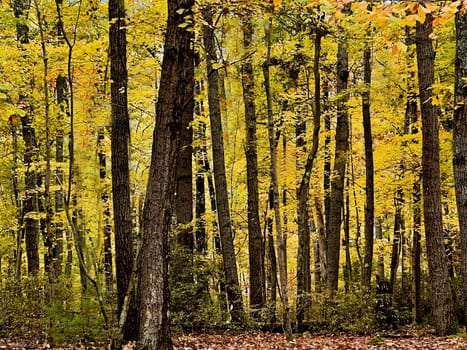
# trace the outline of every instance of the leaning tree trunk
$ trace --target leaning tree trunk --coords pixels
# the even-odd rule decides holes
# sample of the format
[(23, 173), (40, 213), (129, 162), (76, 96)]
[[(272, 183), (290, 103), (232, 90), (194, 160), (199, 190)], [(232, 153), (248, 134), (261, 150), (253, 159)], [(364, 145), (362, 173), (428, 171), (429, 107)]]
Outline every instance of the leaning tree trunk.
[(432, 86), (434, 82), (434, 65), (435, 53), (433, 49), (431, 36), (432, 32), (432, 22), (433, 18), (431, 14), (427, 14), (424, 23), (417, 22), (416, 29), (416, 46), (420, 102), (421, 106), (422, 130), (422, 152), (423, 202), (426, 243), (429, 273), (429, 283), (431, 291), (431, 300), (434, 323), (436, 334), (443, 335), (452, 331), (452, 324), (450, 288), (446, 254), (444, 249), (440, 186), (439, 134), (439, 109), (432, 104)]
[(139, 286), (140, 302), (138, 311), (139, 331), (138, 349), (161, 350), (173, 348), (170, 333), (169, 306), (168, 257), (169, 256), (168, 239), (171, 224), (174, 202), (176, 167), (179, 151), (183, 113), (194, 110), (194, 65), (193, 32), (181, 27), (192, 14), (193, 0), (168, 0), (168, 15), (160, 84), (156, 109), (157, 120), (153, 135), (153, 141), (150, 171), (142, 219), (142, 242), (140, 266), (140, 282)]
[[(254, 78), (252, 62), (252, 58), (248, 57), (242, 65), (242, 78), (243, 94), (245, 109), (246, 141), (245, 150), (247, 166), (248, 226), (249, 267), (250, 289), (250, 306), (252, 318), (257, 321), (261, 321), (261, 310), (265, 304), (264, 243), (261, 230), (259, 218), (258, 170), (257, 151), (256, 120), (256, 108), (254, 98)], [(246, 15), (243, 20), (242, 26), (244, 38), (244, 48), (247, 55), (249, 50), (252, 50), (252, 44), (253, 28), (250, 17)]]
[(459, 10), (456, 16), (456, 49), (455, 72), (455, 104), (454, 117), (453, 140), (454, 151), (453, 162), (455, 186), (460, 234), (461, 274), (463, 281), (462, 288), (463, 292), (464, 312), (464, 323), (467, 323), (467, 80), (467, 15), (463, 7), (464, 13)]

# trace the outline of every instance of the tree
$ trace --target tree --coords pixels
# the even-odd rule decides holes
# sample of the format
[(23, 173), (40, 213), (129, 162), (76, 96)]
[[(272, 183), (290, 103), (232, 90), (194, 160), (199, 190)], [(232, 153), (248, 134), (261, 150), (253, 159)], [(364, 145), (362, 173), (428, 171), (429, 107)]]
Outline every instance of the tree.
[[(253, 319), (260, 320), (261, 309), (265, 306), (265, 280), (264, 263), (265, 247), (260, 225), (259, 216), (258, 174), (256, 120), (256, 111), (254, 91), (254, 76), (251, 56), (247, 57), (242, 65), (242, 82), (245, 113), (246, 144), (245, 151), (247, 166), (248, 218), (248, 233), (250, 288), (250, 306)], [(243, 17), (242, 27), (243, 31), (243, 45), (247, 55), (252, 48), (252, 44), (253, 30), (250, 13)]]
[(362, 95), (362, 112), (364, 133), (365, 153), (365, 170), (366, 177), (365, 192), (366, 196), (365, 211), (365, 250), (363, 271), (362, 280), (362, 284), (365, 288), (369, 289), (371, 285), (371, 277), (373, 257), (374, 233), (374, 173), (373, 150), (373, 143), (370, 106), (371, 67), (371, 48), (370, 43), (366, 40), (364, 46), (363, 60), (364, 78), (364, 82), (365, 86)]
[[(427, 14), (423, 23), (417, 22), (416, 27), (416, 48), (422, 124), (422, 170), (423, 202), (426, 244), (429, 272), (429, 283), (431, 291), (431, 301), (435, 330), (438, 335), (443, 335), (452, 331), (451, 300), (446, 255), (444, 247), (441, 204), (440, 181), (439, 136), (439, 108), (432, 103), (433, 94), (431, 89), (434, 82), (434, 62), (435, 56), (431, 36), (433, 28), (433, 18), (432, 14)], [(425, 1), (419, 6), (425, 6)]]
[(214, 8), (210, 6), (206, 6), (203, 10), (203, 18), (206, 23), (203, 27), (203, 40), (206, 52), (206, 59), (208, 90), (208, 101), (212, 140), (213, 164), (214, 180), (218, 220), (225, 277), (225, 284), (229, 305), (230, 314), (234, 323), (244, 323), (244, 315), (241, 291), (239, 285), (235, 253), (234, 248), (228, 197), (227, 184), (225, 172), (224, 147), (222, 134), (221, 113), (221, 109), (219, 95), (219, 74), (218, 70), (214, 65), (217, 60), (217, 55), (215, 45), (213, 19), (212, 19)]
[(274, 212), (274, 221), (276, 234), (277, 254), (277, 259), (279, 271), (279, 293), (282, 303), (283, 312), (282, 315), (282, 322), (286, 338), (291, 338), (291, 325), (289, 304), (288, 295), (286, 250), (286, 243), (283, 234), (280, 207), (279, 187), (278, 178), (277, 151), (277, 145), (278, 141), (276, 135), (273, 112), (270, 78), (270, 67), (279, 63), (277, 59), (271, 57), (271, 44), (272, 16), (270, 16), (268, 25), (265, 29), (266, 42), (267, 48), (266, 60), (263, 64), (264, 85), (265, 89), (267, 109), (267, 119), (270, 159), (271, 194), (270, 199)]
[(313, 70), (314, 76), (314, 99), (313, 122), (313, 134), (312, 145), (306, 160), (304, 172), (297, 192), (298, 202), (297, 215), (298, 235), (299, 243), (297, 255), (297, 327), (301, 330), (306, 310), (310, 307), (311, 280), (310, 263), (311, 265), (310, 250), (310, 244), (311, 240), (308, 213), (308, 204), (310, 185), (314, 161), (318, 150), (319, 142), (319, 135), (321, 123), (321, 107), (320, 66), (321, 38), (326, 34), (319, 19), (315, 25), (314, 54)]
[(460, 7), (455, 19), (456, 27), (456, 49), (455, 72), (455, 101), (454, 112), (453, 145), (454, 150), (453, 161), (454, 175), (460, 236), (461, 275), (463, 280), (462, 284), (464, 308), (464, 324), (467, 320), (467, 80), (467, 23), (466, 6)]
[[(327, 232), (327, 255), (326, 259), (327, 267), (327, 283), (329, 291), (333, 294), (338, 288), (338, 277), (339, 265), (340, 243), (344, 189), (345, 170), (348, 158), (349, 142), (349, 120), (346, 104), (348, 98), (346, 92), (349, 74), (348, 61), (348, 56), (345, 38), (341, 37), (338, 44), (337, 59), (337, 94), (341, 94), (337, 106), (337, 118), (335, 142), (335, 153), (333, 173), (331, 180), (330, 207), (329, 218), (329, 232)], [(341, 36), (345, 34), (340, 33)]]
[[(111, 115), (112, 119), (111, 134), (111, 156), (112, 192), (114, 219), (114, 227), (117, 292), (118, 306), (117, 313), (120, 314), (130, 280), (133, 263), (133, 247), (129, 168), (129, 145), (130, 133), (127, 90), (128, 82), (126, 47), (125, 0), (111, 0), (108, 7), (110, 24), (109, 33), (109, 53), (111, 86), (110, 90), (111, 98)], [(131, 307), (124, 330), (124, 340), (133, 340), (136, 334), (137, 325), (135, 321), (135, 310)]]
[(173, 349), (170, 334), (168, 269), (168, 238), (172, 217), (176, 184), (176, 166), (178, 159), (183, 113), (194, 110), (194, 65), (193, 32), (186, 29), (184, 24), (192, 23), (192, 14), (193, 0), (174, 1), (168, 0), (168, 15), (164, 46), (164, 54), (156, 110), (157, 120), (153, 135), (152, 155), (146, 196), (142, 216), (142, 242), (140, 268), (138, 320), (139, 324), (138, 349), (156, 350)]

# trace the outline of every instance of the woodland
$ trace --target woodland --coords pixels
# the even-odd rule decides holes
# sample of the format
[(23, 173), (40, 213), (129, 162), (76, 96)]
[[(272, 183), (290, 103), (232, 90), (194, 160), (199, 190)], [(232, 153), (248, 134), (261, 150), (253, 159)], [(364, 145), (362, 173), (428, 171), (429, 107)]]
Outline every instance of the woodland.
[(241, 349), (466, 348), (467, 288), (467, 1), (247, 0), (1, 0), (0, 15), (0, 348), (97, 347), (135, 349)]

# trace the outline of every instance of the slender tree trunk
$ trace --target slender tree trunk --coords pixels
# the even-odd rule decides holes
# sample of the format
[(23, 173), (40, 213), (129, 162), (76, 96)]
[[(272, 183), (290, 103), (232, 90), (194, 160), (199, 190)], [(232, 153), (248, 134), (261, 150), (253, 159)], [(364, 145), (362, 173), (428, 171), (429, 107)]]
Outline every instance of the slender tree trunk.
[(107, 159), (106, 152), (104, 148), (105, 136), (105, 127), (101, 127), (98, 131), (98, 138), (97, 142), (99, 166), (99, 174), (101, 185), (101, 190), (100, 197), (102, 205), (102, 218), (104, 246), (103, 248), (104, 266), (103, 265), (106, 286), (107, 290), (112, 290), (113, 286), (113, 260), (111, 236), (112, 229), (111, 228), (111, 217), (109, 201), (109, 194), (106, 190), (107, 166)]
[(464, 324), (467, 324), (467, 80), (467, 17), (464, 4), (464, 8), (460, 8), (456, 16), (456, 50), (455, 73), (455, 108), (454, 113), (453, 146), (454, 150), (453, 161), (455, 186), (460, 234), (461, 274), (463, 281), (462, 288), (463, 292), (464, 314)]
[(285, 242), (283, 234), (279, 201), (279, 190), (277, 168), (277, 142), (274, 127), (272, 104), (272, 99), (270, 85), (269, 69), (272, 64), (270, 55), (271, 47), (272, 16), (266, 29), (267, 51), (266, 60), (263, 65), (264, 84), (266, 92), (267, 110), (267, 120), (270, 155), (270, 172), (273, 196), (273, 202), (277, 247), (280, 286), (279, 291), (282, 303), (283, 311), (282, 321), (286, 338), (291, 338), (291, 326), (290, 313), (288, 295), (287, 267)]
[(363, 272), (362, 281), (362, 285), (368, 290), (371, 286), (371, 278), (373, 258), (374, 234), (374, 175), (373, 152), (373, 146), (371, 120), (370, 107), (371, 66), (371, 48), (370, 43), (366, 42), (363, 55), (364, 77), (365, 89), (362, 95), (362, 110), (364, 134), (365, 154), (365, 171), (366, 177), (365, 194), (366, 198), (365, 211), (365, 248)]
[[(268, 313), (268, 324), (273, 325), (276, 321), (276, 311), (277, 289), (277, 263), (273, 232), (273, 219), (271, 215), (266, 213), (266, 222), (265, 226), (267, 251), (266, 252), (267, 261), (266, 268), (266, 298), (269, 312)], [(274, 210), (274, 197), (273, 186), (271, 185), (268, 192), (268, 209), (270, 213)]]
[(138, 349), (161, 350), (173, 348), (170, 333), (169, 304), (168, 262), (169, 253), (168, 238), (172, 217), (172, 209), (174, 205), (174, 194), (176, 187), (176, 165), (178, 160), (183, 114), (194, 110), (194, 67), (193, 32), (179, 26), (192, 16), (193, 0), (174, 1), (168, 0), (168, 15), (160, 84), (156, 109), (157, 120), (153, 135), (153, 141), (150, 171), (142, 219), (142, 245), (140, 265), (139, 304), (138, 314), (139, 324), (139, 338)]
[[(252, 62), (252, 58), (248, 57), (242, 65), (242, 78), (243, 96), (245, 108), (246, 142), (245, 151), (247, 166), (248, 223), (249, 270), (250, 286), (250, 303), (251, 315), (253, 319), (259, 321), (261, 318), (261, 310), (265, 305), (265, 285), (264, 262), (264, 242), (260, 226), (259, 211), (258, 176), (256, 121), (256, 111), (254, 91), (254, 78)], [(250, 17), (248, 15), (243, 18), (242, 27), (244, 48), (247, 55), (252, 48), (252, 43), (253, 29)]]
[(376, 220), (375, 227), (376, 239), (379, 243), (379, 248), (377, 265), (376, 270), (376, 278), (377, 282), (383, 281), (385, 280), (384, 261), (384, 253), (383, 236), (382, 219), (378, 217)]
[(310, 236), (308, 203), (310, 184), (314, 161), (318, 150), (319, 142), (319, 136), (321, 121), (321, 110), (320, 99), (321, 95), (320, 80), (320, 66), (321, 38), (323, 34), (320, 28), (316, 28), (314, 46), (314, 64), (313, 68), (314, 76), (314, 95), (313, 134), (312, 145), (307, 158), (303, 175), (297, 192), (298, 202), (297, 218), (298, 234), (297, 273), (297, 305), (296, 316), (298, 331), (302, 330), (306, 311), (311, 307), (311, 297), (310, 244), (311, 240)]
[(397, 273), (399, 265), (399, 259), (401, 254), (403, 233), (405, 229), (405, 223), (402, 211), (404, 200), (402, 189), (398, 188), (396, 192), (394, 199), (395, 212), (394, 217), (394, 230), (392, 248), (390, 268), (390, 289), (393, 294), (396, 281)]
[(340, 244), (342, 217), (345, 171), (348, 158), (349, 142), (349, 120), (346, 103), (348, 98), (345, 94), (349, 75), (348, 66), (348, 56), (345, 39), (341, 39), (338, 44), (337, 61), (337, 94), (345, 93), (338, 102), (337, 109), (336, 139), (334, 167), (331, 182), (329, 230), (327, 233), (328, 242), (327, 257), (327, 283), (329, 291), (333, 294), (338, 288), (339, 257), (340, 253)]
[(202, 144), (196, 149), (196, 155), (197, 169), (195, 185), (196, 189), (195, 209), (196, 225), (195, 241), (196, 251), (202, 254), (207, 254), (206, 222), (204, 216), (206, 212), (206, 199), (205, 178), (207, 171), (205, 165), (207, 161), (207, 152), (205, 142), (206, 135), (205, 137), (206, 126), (204, 122), (199, 122), (198, 127), (198, 142)]
[(431, 291), (432, 310), (436, 334), (443, 335), (452, 331), (452, 310), (446, 254), (444, 249), (442, 219), (440, 185), (439, 138), (439, 129), (438, 108), (432, 104), (432, 92), (431, 88), (434, 82), (434, 64), (435, 54), (433, 50), (431, 35), (433, 17), (428, 13), (424, 23), (417, 22), (416, 29), (416, 45), (419, 89), (422, 123), (422, 136), (423, 142), (422, 146), (423, 198), (424, 216), (429, 275), (429, 283)]
[(226, 288), (232, 321), (236, 323), (243, 323), (245, 318), (243, 308), (241, 291), (239, 286), (235, 253), (234, 248), (228, 197), (227, 185), (225, 171), (224, 149), (222, 132), (221, 113), (219, 97), (219, 73), (217, 69), (213, 68), (213, 64), (217, 59), (214, 36), (214, 28), (212, 22), (213, 8), (208, 6), (203, 12), (203, 17), (207, 24), (203, 28), (203, 37), (206, 51), (208, 79), (208, 98), (213, 150), (213, 165), (217, 210), (224, 267), (226, 282)]

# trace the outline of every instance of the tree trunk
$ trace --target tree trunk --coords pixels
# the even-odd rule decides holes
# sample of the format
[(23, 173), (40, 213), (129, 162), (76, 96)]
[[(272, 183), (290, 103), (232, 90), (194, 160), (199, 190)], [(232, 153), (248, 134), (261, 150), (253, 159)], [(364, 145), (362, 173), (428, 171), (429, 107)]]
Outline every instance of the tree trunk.
[[(276, 311), (277, 289), (277, 263), (273, 232), (273, 219), (271, 215), (266, 212), (266, 216), (265, 232), (267, 249), (266, 250), (267, 263), (266, 266), (266, 298), (268, 306), (268, 323), (273, 326), (276, 321)], [(271, 185), (268, 192), (268, 209), (270, 213), (274, 210), (274, 194), (272, 185)]]
[(274, 212), (277, 248), (280, 283), (279, 293), (281, 298), (283, 310), (282, 322), (285, 334), (287, 339), (291, 337), (291, 325), (288, 294), (286, 248), (282, 230), (282, 226), (279, 200), (279, 189), (277, 169), (277, 146), (276, 133), (274, 129), (273, 113), (272, 108), (272, 99), (270, 85), (269, 69), (272, 64), (270, 55), (271, 45), (272, 18), (271, 16), (268, 27), (265, 30), (267, 45), (267, 53), (266, 60), (263, 64), (264, 85), (266, 90), (267, 112), (267, 120), (270, 155), (270, 172), (273, 197), (273, 204)]
[(434, 64), (435, 54), (433, 50), (431, 35), (433, 17), (428, 13), (424, 23), (417, 22), (416, 29), (416, 45), (419, 89), (422, 123), (422, 153), (423, 193), (424, 199), (423, 204), (427, 253), (429, 272), (429, 283), (431, 291), (432, 310), (435, 329), (437, 335), (444, 335), (452, 331), (451, 298), (446, 256), (444, 248), (441, 204), (440, 183), (439, 138), (439, 129), (438, 108), (432, 104), (432, 92), (431, 88), (434, 82)]
[[(130, 189), (129, 168), (129, 146), (130, 134), (127, 89), (128, 76), (127, 72), (125, 6), (124, 0), (111, 0), (108, 7), (109, 13), (109, 45), (111, 109), (112, 124), (111, 129), (111, 157), (112, 191), (114, 222), (117, 299), (118, 303), (117, 314), (121, 313), (123, 303), (130, 280), (133, 263), (133, 246)], [(131, 306), (124, 329), (123, 340), (134, 340), (137, 333), (136, 310)]]
[(463, 292), (464, 312), (464, 324), (467, 324), (467, 84), (466, 80), (467, 76), (467, 15), (463, 7), (464, 13), (459, 10), (456, 16), (456, 49), (455, 72), (455, 107), (454, 114), (453, 145), (454, 151), (453, 162), (455, 186), (460, 235), (461, 274), (463, 281), (462, 288)]
[(308, 214), (308, 203), (310, 184), (314, 161), (318, 150), (321, 119), (321, 110), (320, 99), (321, 95), (320, 80), (320, 60), (322, 31), (318, 26), (316, 29), (314, 45), (314, 64), (313, 68), (314, 76), (314, 100), (312, 145), (306, 160), (304, 172), (297, 192), (298, 202), (297, 216), (298, 236), (297, 269), (297, 298), (296, 317), (298, 330), (301, 332), (306, 311), (311, 307), (311, 274), (310, 267), (311, 261), (310, 246), (311, 240)]
[(140, 302), (138, 311), (139, 327), (138, 349), (161, 350), (173, 348), (170, 333), (169, 304), (168, 263), (169, 252), (168, 245), (168, 237), (171, 224), (176, 184), (176, 166), (178, 158), (183, 114), (194, 109), (194, 65), (193, 32), (179, 26), (192, 16), (193, 0), (178, 1), (168, 0), (168, 15), (160, 84), (156, 109), (157, 120), (153, 135), (153, 141), (150, 171), (142, 218), (142, 244), (140, 266), (140, 282), (139, 286)]
[[(30, 107), (28, 101), (21, 101), (22, 106), (26, 111), (26, 115), (21, 117), (22, 129), (22, 135), (25, 147), (23, 160), (26, 168), (25, 175), (25, 196), (23, 200), (21, 216), (24, 228), (24, 234), (26, 246), (27, 268), (29, 274), (35, 276), (39, 270), (39, 225), (38, 221), (33, 214), (36, 210), (37, 204), (37, 175), (32, 166), (37, 157), (37, 147), (35, 133), (29, 113)], [(16, 37), (20, 44), (25, 44), (29, 43), (29, 29), (24, 20), (18, 20), (16, 26)], [(13, 5), (15, 18), (20, 19), (25, 16), (30, 7), (30, 2), (22, 0), (15, 0)], [(20, 96), (24, 100), (27, 96)]]
[(395, 212), (394, 217), (394, 230), (392, 248), (390, 268), (390, 289), (393, 294), (395, 285), (397, 273), (399, 265), (399, 258), (401, 254), (403, 234), (405, 229), (405, 223), (404, 218), (402, 213), (402, 209), (404, 201), (402, 189), (398, 188), (396, 192), (394, 199)]
[(107, 290), (112, 290), (113, 286), (113, 260), (111, 236), (112, 229), (111, 228), (111, 218), (109, 200), (109, 194), (106, 190), (107, 164), (107, 156), (104, 148), (105, 132), (105, 127), (101, 127), (98, 131), (98, 138), (97, 142), (98, 150), (99, 170), (101, 190), (100, 196), (102, 205), (102, 219), (104, 243), (103, 252), (104, 262), (103, 271), (104, 269), (105, 282)]
[(203, 27), (203, 37), (206, 51), (208, 82), (208, 97), (210, 121), (211, 125), (214, 179), (218, 219), (219, 225), (221, 244), (226, 282), (226, 288), (231, 316), (234, 323), (243, 323), (245, 318), (243, 308), (241, 291), (239, 286), (230, 215), (227, 186), (225, 171), (224, 149), (222, 132), (221, 113), (219, 99), (219, 73), (217, 69), (213, 68), (213, 63), (217, 61), (217, 55), (215, 47), (214, 30), (212, 23), (213, 8), (208, 6), (203, 12), (203, 19), (209, 24)]
[[(245, 119), (246, 139), (245, 151), (247, 167), (248, 225), (248, 237), (250, 292), (250, 308), (252, 318), (257, 321), (261, 321), (261, 310), (265, 305), (264, 243), (261, 230), (259, 218), (258, 170), (257, 151), (256, 120), (256, 111), (254, 91), (254, 78), (252, 62), (252, 58), (248, 57), (242, 65), (242, 79), (243, 95), (245, 110)], [(253, 49), (252, 44), (253, 29), (250, 16), (246, 15), (243, 19), (242, 25), (244, 49), (246, 54)]]
[(365, 214), (365, 249), (362, 282), (363, 287), (367, 289), (371, 288), (371, 278), (373, 258), (374, 234), (374, 175), (373, 152), (372, 130), (371, 125), (370, 102), (371, 70), (371, 50), (370, 43), (366, 42), (363, 55), (364, 77), (365, 90), (362, 94), (362, 110), (364, 134), (365, 162), (365, 172), (366, 176), (365, 193), (366, 197)]
[(349, 120), (346, 103), (348, 98), (345, 92), (347, 85), (349, 75), (348, 66), (348, 55), (346, 47), (346, 41), (343, 39), (338, 42), (337, 63), (337, 94), (344, 94), (337, 103), (337, 115), (335, 156), (333, 174), (331, 181), (330, 208), (329, 219), (329, 232), (327, 232), (328, 241), (327, 252), (327, 285), (332, 295), (338, 288), (339, 257), (340, 253), (340, 244), (344, 188), (345, 171), (348, 158), (349, 142)]

